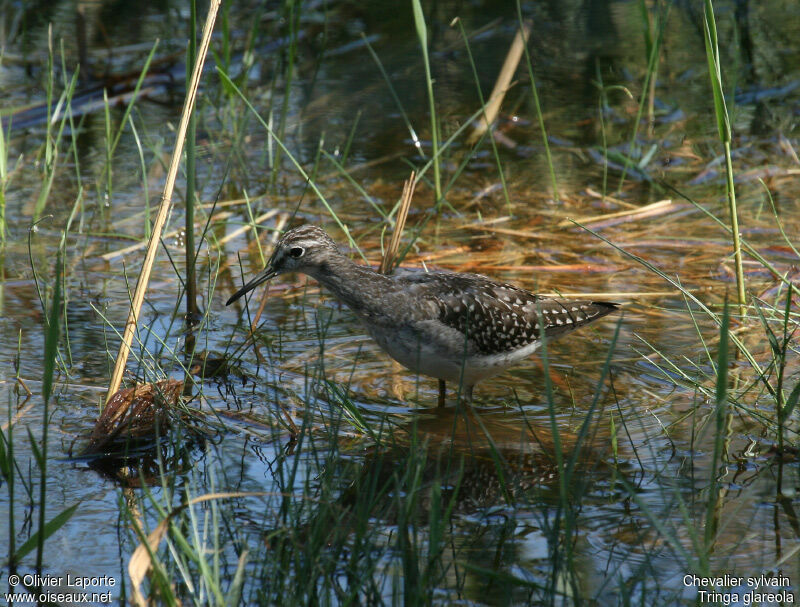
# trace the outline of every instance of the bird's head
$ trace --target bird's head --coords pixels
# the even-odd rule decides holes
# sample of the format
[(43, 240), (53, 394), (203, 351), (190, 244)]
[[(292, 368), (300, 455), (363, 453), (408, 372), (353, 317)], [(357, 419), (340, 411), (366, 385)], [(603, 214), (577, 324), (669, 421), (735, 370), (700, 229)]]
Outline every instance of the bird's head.
[(262, 272), (231, 296), (225, 305), (229, 305), (257, 286), (280, 274), (296, 272), (314, 275), (315, 271), (325, 266), (328, 260), (335, 256), (341, 255), (334, 241), (320, 228), (310, 225), (305, 225), (290, 230), (283, 235), (276, 245), (273, 253)]

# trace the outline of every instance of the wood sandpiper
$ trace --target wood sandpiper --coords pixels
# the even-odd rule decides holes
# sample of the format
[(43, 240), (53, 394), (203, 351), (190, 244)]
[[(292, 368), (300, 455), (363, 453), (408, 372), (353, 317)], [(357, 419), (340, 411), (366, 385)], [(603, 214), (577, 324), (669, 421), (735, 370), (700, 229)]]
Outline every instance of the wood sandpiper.
[(550, 341), (601, 318), (617, 309), (616, 303), (561, 300), (543, 297), (511, 285), (499, 283), (481, 275), (441, 271), (431, 272), (401, 270), (391, 275), (383, 275), (366, 266), (358, 265), (340, 251), (334, 241), (319, 227), (305, 225), (286, 232), (279, 241), (264, 270), (235, 293), (225, 304), (230, 304), (260, 284), (280, 274), (298, 271), (313, 277), (356, 314), (374, 340), (394, 359), (412, 371), (439, 379), (439, 406), (444, 406), (445, 381), (461, 386), (466, 401), (471, 403), (473, 387), (478, 382), (501, 372), (531, 355), (542, 343), (542, 321), (545, 338)]

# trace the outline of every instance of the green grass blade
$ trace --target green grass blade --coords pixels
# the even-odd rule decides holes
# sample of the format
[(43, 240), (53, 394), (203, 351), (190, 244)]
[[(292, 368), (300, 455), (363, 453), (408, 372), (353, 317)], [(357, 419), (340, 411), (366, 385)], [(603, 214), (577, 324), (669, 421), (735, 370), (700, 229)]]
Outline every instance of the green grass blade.
[(76, 503), (61, 512), (46, 523), (38, 530), (24, 543), (18, 548), (13, 557), (13, 561), (17, 562), (32, 551), (41, 543), (42, 543), (54, 533), (66, 524), (76, 511), (80, 503)]
[(735, 261), (735, 269), (737, 281), (737, 297), (740, 315), (744, 317), (746, 309), (746, 298), (737, 208), (735, 192), (731, 150), (731, 127), (723, 92), (718, 40), (713, 8), (711, 0), (705, 0), (704, 9), (704, 26), (706, 53), (714, 103), (715, 113), (719, 135), (724, 147), (726, 166), (726, 188), (731, 220), (731, 230)]
[(432, 78), (428, 50), (427, 30), (420, 0), (412, 0), (412, 6), (416, 31), (423, 57), (425, 72), (431, 122), (431, 136), (432, 146), (435, 194), (437, 206), (442, 197), (439, 153), (439, 143), (438, 122), (436, 112)]
[(795, 409), (797, 405), (800, 400), (800, 382), (798, 382), (792, 391), (787, 399), (786, 404), (784, 407), (782, 417), (785, 421), (792, 413)]
[(718, 530), (717, 496), (720, 484), (718, 478), (719, 472), (718, 468), (722, 459), (723, 447), (725, 440), (724, 428), (727, 414), (729, 326), (730, 322), (729, 307), (726, 299), (721, 320), (717, 362), (716, 401), (715, 406), (715, 428), (712, 459), (710, 469), (710, 477), (708, 495), (706, 499), (706, 519), (704, 527), (704, 550), (702, 554), (703, 558), (711, 548)]
[(47, 402), (51, 396), (56, 359), (58, 354), (59, 322), (61, 307), (61, 284), (62, 262), (61, 254), (59, 253), (56, 263), (56, 273), (54, 283), (54, 290), (51, 302), (51, 308), (47, 320), (47, 328), (45, 336), (44, 355), (44, 365), (42, 391), (43, 399)]
[(711, 0), (705, 0), (704, 9), (704, 37), (708, 67), (711, 81), (715, 110), (715, 115), (720, 139), (724, 142), (730, 142), (731, 132), (727, 109), (722, 88), (722, 83), (717, 32), (713, 8)]

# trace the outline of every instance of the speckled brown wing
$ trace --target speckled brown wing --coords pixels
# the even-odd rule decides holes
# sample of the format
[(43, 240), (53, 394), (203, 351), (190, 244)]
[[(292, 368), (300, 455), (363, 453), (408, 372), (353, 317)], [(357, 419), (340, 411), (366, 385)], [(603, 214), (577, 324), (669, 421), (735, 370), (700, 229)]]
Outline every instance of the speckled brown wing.
[(472, 341), (479, 352), (486, 355), (512, 351), (539, 340), (541, 336), (539, 321), (544, 320), (546, 337), (553, 339), (572, 331), (614, 311), (619, 306), (608, 302), (565, 301), (541, 297), (511, 285), (496, 283), (481, 275), (438, 272), (409, 277), (423, 296), (437, 308), (440, 322), (464, 334), (466, 339)]

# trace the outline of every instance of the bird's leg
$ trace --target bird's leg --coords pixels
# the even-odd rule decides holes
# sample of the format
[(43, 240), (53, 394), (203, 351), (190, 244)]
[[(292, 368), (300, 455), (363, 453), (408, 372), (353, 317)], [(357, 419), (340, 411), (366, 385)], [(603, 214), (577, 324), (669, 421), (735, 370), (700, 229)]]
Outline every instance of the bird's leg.
[(439, 392), (438, 397), (438, 407), (441, 408), (445, 407), (446, 387), (445, 381), (439, 378), (438, 383)]
[(459, 407), (462, 403), (472, 406), (473, 389), (473, 385), (463, 385), (459, 391), (457, 404)]
[(464, 386), (464, 399), (467, 404), (471, 406), (473, 399), (473, 385)]

